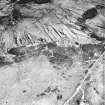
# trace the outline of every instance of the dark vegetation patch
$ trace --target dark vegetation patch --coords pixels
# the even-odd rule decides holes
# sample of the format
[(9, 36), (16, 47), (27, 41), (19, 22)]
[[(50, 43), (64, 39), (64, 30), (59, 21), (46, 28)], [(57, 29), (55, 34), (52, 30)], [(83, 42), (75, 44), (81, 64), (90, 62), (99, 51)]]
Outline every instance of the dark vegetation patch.
[(24, 61), (26, 58), (26, 56), (16, 56), (13, 58), (16, 63), (18, 63)]
[(0, 24), (3, 25), (8, 26), (6, 27), (11, 26), (17, 25), (15, 24), (24, 18), (26, 17), (22, 16), (21, 11), (20, 13), (19, 9), (15, 9), (15, 8), (10, 12), (12, 13), (6, 16), (0, 16)]
[(82, 16), (83, 20), (92, 19), (98, 15), (97, 9), (95, 8), (91, 8), (87, 10), (82, 14)]
[(82, 50), (85, 52), (94, 51), (101, 52), (105, 51), (104, 45), (102, 44), (85, 44), (83, 45), (82, 46)]
[(54, 42), (49, 42), (51, 43), (47, 43), (46, 46), (50, 49), (56, 48), (57, 46), (58, 45)]
[(10, 0), (10, 3), (14, 3), (18, 1), (16, 0)]
[(15, 47), (17, 48), (12, 48), (8, 50), (8, 53), (14, 55), (19, 56), (20, 54), (20, 56), (25, 54), (25, 47)]
[[(36, 4), (42, 4), (51, 3), (53, 1), (51, 0), (21, 0), (17, 1), (17, 3), (18, 4), (23, 4), (24, 6), (24, 4), (32, 2)], [(16, 2), (16, 1), (14, 0), (12, 0), (12, 2)]]
[(105, 50), (104, 45), (100, 44), (85, 44), (81, 46), (83, 53), (83, 59), (86, 60), (95, 59), (99, 57)]
[(35, 2), (33, 3), (40, 4), (51, 3), (53, 1), (51, 0), (32, 0)]
[(14, 59), (14, 61), (18, 63), (19, 62), (20, 62), (32, 57), (38, 57), (40, 55), (41, 51), (41, 49), (35, 49), (35, 47), (33, 46), (27, 47), (21, 46), (23, 47), (18, 47), (9, 49), (8, 52), (9, 54), (14, 55), (16, 56), (12, 58)]
[[(78, 50), (73, 47), (66, 47), (68, 48), (58, 46), (54, 43), (50, 43), (46, 44), (41, 44), (37, 46), (37, 50), (35, 46), (27, 47), (23, 46), (19, 47), (15, 47), (8, 50), (7, 52), (12, 55), (13, 55), (17, 56), (15, 58), (14, 56), (15, 62), (19, 62), (23, 60), (28, 57), (37, 56), (44, 55), (48, 58), (50, 63), (55, 64), (68, 64), (66, 65), (70, 64), (70, 66), (73, 62), (73, 58), (72, 57), (76, 55), (74, 54), (78, 54)], [(47, 46), (47, 50), (46, 48)]]
[(103, 37), (96, 36), (98, 35), (95, 33), (91, 33), (90, 37), (96, 39), (98, 41), (105, 41), (105, 38)]
[(50, 56), (51, 58), (52, 54), (49, 50), (45, 50), (41, 53), (44, 55), (49, 58)]
[(0, 25), (11, 25), (11, 23), (12, 25), (11, 20), (10, 16), (0, 16)]
[(68, 59), (70, 58), (66, 55), (64, 55), (57, 53), (53, 53), (53, 57), (49, 57), (51, 58), (49, 59), (51, 63), (55, 63), (59, 64), (64, 62)]
[(13, 21), (18, 21), (24, 18), (24, 16), (22, 16), (21, 11), (20, 13), (19, 9), (14, 8), (12, 11), (12, 17)]
[(13, 63), (13, 62), (8, 60), (6, 57), (2, 56), (0, 56), (0, 67), (7, 65), (9, 65)]
[(42, 53), (44, 55), (48, 57), (50, 63), (59, 65), (62, 64), (62, 66), (65, 65), (69, 65), (70, 63), (70, 66), (73, 62), (73, 56), (74, 56), (78, 55), (78, 51), (80, 51), (74, 47), (61, 47), (57, 45), (55, 44), (57, 43), (49, 43), (47, 44), (45, 45), (47, 46), (43, 46), (49, 48), (47, 50), (43, 48)]
[(60, 65), (66, 67), (70, 67), (73, 63), (73, 61), (72, 57), (68, 56), (68, 55), (54, 52), (53, 55), (54, 56), (49, 57), (49, 61), (50, 63)]
[(32, 0), (20, 0), (16, 3), (19, 4), (24, 4), (34, 1)]

